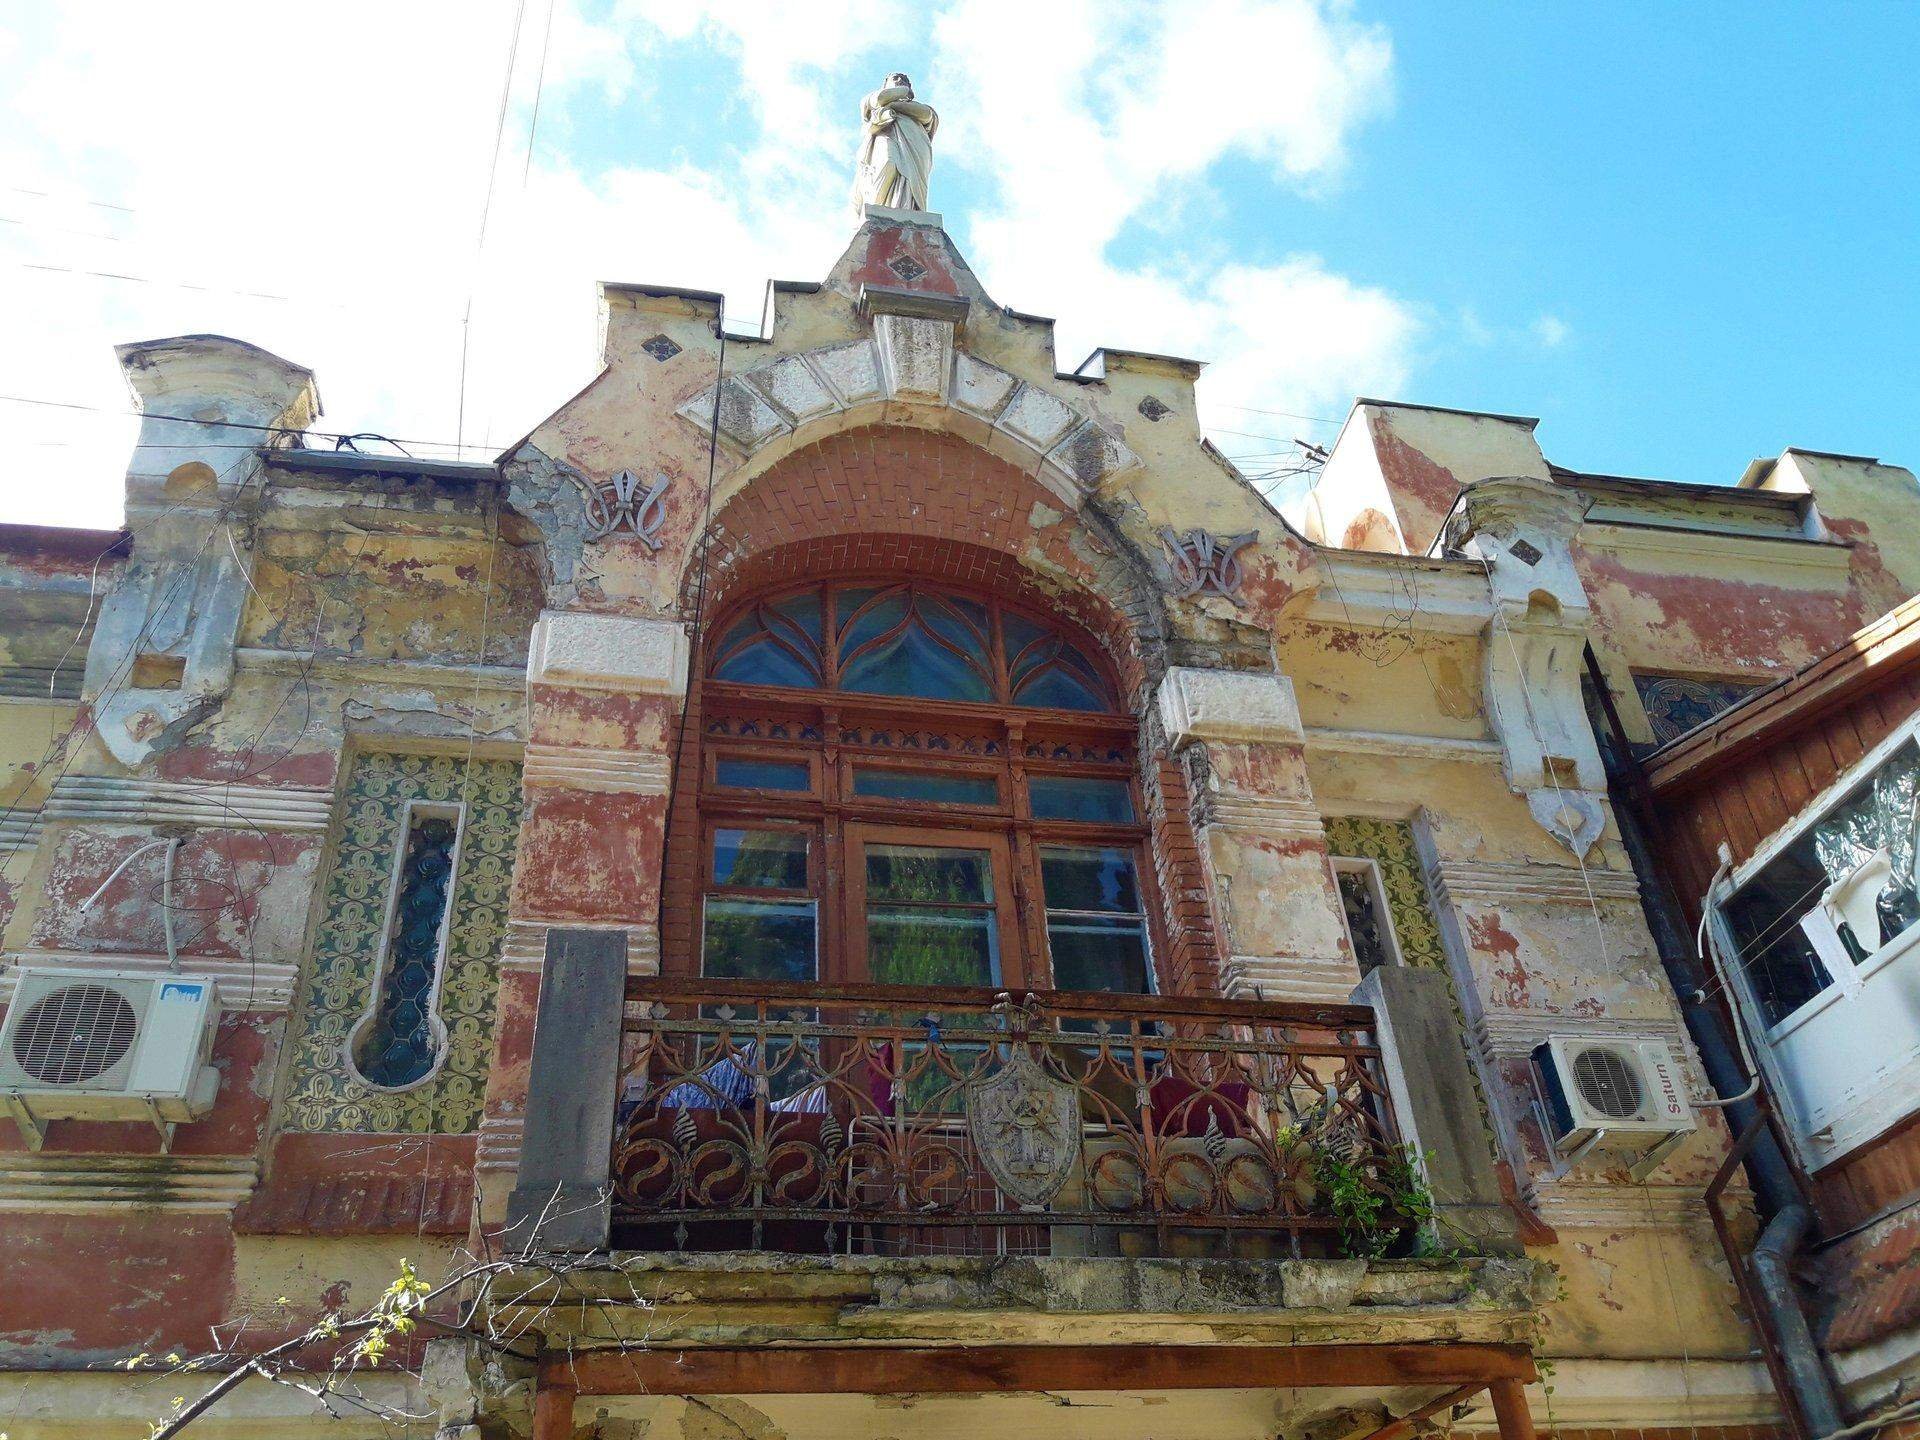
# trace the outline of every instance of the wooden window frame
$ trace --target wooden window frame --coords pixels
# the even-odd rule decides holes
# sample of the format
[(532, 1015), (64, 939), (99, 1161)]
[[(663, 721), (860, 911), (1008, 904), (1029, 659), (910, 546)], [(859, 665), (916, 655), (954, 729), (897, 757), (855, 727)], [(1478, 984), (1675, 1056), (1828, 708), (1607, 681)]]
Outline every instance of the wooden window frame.
[[(1103, 652), (1077, 631), (1026, 607), (957, 586), (888, 577), (850, 575), (754, 595), (721, 616), (708, 633), (722, 636), (749, 610), (807, 590), (821, 594), (823, 688), (754, 685), (711, 678), (711, 657), (699, 661), (694, 704), (702, 719), (693, 796), (699, 852), (692, 876), (700, 905), (683, 947), (669, 951), (668, 968), (704, 972), (705, 897), (720, 890), (710, 880), (712, 833), (717, 828), (801, 828), (811, 832), (808, 897), (816, 903), (816, 972), (823, 982), (865, 978), (863, 837), (882, 831), (919, 836), (911, 843), (1002, 848), (1005, 873), (997, 873), (1002, 985), (1052, 988), (1052, 970), (1039, 851), (1042, 844), (1099, 845), (1127, 849), (1133, 860), (1145, 927), (1147, 983), (1155, 993), (1167, 983), (1158, 966), (1169, 950), (1153, 842), (1153, 816), (1137, 765), (1138, 719), (1117, 709), (1120, 688)], [(987, 703), (838, 691), (837, 599), (842, 588), (905, 585), (986, 606), (996, 699)], [(1002, 614), (1009, 607), (1061, 634), (1102, 680), (1113, 710), (1054, 710), (1012, 704)], [(1035, 774), (1120, 780), (1128, 785), (1133, 822), (1035, 819), (1027, 779)], [(999, 803), (927, 802), (852, 794), (855, 766), (993, 777)], [(806, 792), (719, 787), (714, 766), (720, 756), (808, 763), (812, 787)]]
[(865, 847), (874, 844), (986, 851), (989, 856), (995, 894), (991, 904), (983, 907), (993, 915), (997, 942), (997, 974), (988, 983), (993, 986), (1014, 989), (1030, 988), (1025, 950), (1019, 942), (1017, 909), (1009, 903), (1013, 891), (1013, 861), (1011, 837), (990, 829), (855, 822), (845, 827), (844, 844), (845, 867), (843, 924), (846, 941), (836, 957), (843, 968), (829, 976), (830, 983), (872, 983), (868, 965)]

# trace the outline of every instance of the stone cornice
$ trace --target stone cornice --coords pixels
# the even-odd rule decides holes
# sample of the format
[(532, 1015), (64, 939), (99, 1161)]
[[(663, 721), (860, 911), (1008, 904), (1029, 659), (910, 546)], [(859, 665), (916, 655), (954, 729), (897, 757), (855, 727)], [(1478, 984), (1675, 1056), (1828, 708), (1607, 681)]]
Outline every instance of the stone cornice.
[[(1490, 1062), (1528, 1056), (1551, 1035), (1575, 1035), (1588, 1040), (1657, 1040), (1665, 1043), (1684, 1067), (1687, 1051), (1682, 1020), (1672, 1015), (1651, 1018), (1573, 1015), (1542, 1010), (1498, 1008), (1484, 1011), (1470, 1022), (1470, 1033), (1475, 1044)], [(1698, 1089), (1689, 1067), (1689, 1086)]]
[(1357, 966), (1349, 959), (1285, 956), (1260, 956), (1235, 954), (1228, 957), (1220, 969), (1221, 990), (1228, 999), (1348, 1004), (1361, 978)]
[(1288, 838), (1315, 839), (1324, 837), (1324, 828), (1318, 808), (1310, 801), (1257, 795), (1241, 791), (1202, 792), (1195, 801), (1195, 823)]
[(1631, 873), (1596, 868), (1526, 862), (1470, 862), (1443, 860), (1427, 869), (1427, 880), (1438, 902), (1446, 905), (1476, 900), (1553, 902), (1584, 905), (1599, 900), (1638, 900), (1638, 882)]
[(1497, 740), (1456, 737), (1430, 736), (1406, 733), (1341, 729), (1309, 726), (1303, 728), (1305, 743), (1311, 753), (1360, 754), (1387, 758), (1500, 764), (1503, 754), (1502, 748)]
[(1485, 571), (1469, 562), (1321, 548), (1313, 556), (1320, 580), (1305, 614), (1313, 623), (1359, 629), (1395, 628), (1420, 633), (1479, 634), (1493, 614)]

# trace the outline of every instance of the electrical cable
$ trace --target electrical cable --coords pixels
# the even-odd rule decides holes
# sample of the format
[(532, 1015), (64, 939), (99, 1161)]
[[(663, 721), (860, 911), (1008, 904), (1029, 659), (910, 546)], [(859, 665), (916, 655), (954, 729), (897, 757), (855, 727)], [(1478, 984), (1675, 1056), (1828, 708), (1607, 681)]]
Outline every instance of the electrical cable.
[(497, 110), (495, 135), (491, 154), (474, 258), (474, 278), (469, 288), (462, 321), (462, 339), (459, 371), (456, 428), (456, 446), (463, 446), (465, 407), (473, 308), (480, 281), (479, 268), (484, 254), (514, 73), (527, 0), (517, 0), (515, 15)]

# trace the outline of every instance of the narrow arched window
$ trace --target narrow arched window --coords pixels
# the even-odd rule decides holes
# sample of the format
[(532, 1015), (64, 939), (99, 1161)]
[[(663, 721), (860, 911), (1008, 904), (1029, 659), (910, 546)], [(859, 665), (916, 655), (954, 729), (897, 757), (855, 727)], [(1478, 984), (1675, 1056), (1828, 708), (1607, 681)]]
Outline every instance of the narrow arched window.
[(369, 1010), (356, 1027), (351, 1042), (354, 1067), (369, 1084), (389, 1089), (415, 1085), (435, 1071), (447, 1041), (436, 1011), (444, 961), (452, 888), (460, 834), (460, 807), (415, 804), (407, 809), (405, 837), (393, 876), (381, 967)]
[(1122, 710), (1105, 663), (1083, 637), (1044, 614), (993, 596), (910, 581), (847, 580), (760, 595), (720, 619), (706, 657), (698, 705), (703, 727), (698, 832), (677, 843), (697, 846), (697, 912), (685, 941), (701, 974), (722, 978), (941, 986), (1004, 986), (1145, 992), (1153, 987), (1147, 834), (1134, 761), (1135, 718)]

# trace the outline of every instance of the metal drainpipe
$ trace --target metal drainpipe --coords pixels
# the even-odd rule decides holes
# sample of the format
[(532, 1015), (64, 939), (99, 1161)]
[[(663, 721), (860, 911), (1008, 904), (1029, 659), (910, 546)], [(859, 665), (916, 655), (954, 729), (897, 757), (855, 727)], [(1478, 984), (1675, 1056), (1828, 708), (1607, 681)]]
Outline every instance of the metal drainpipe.
[[(1741, 1095), (1750, 1084), (1720, 1010), (1700, 999), (1706, 985), (1694, 961), (1690, 935), (1647, 832), (1657, 821), (1645, 780), (1630, 749), (1602, 671), (1590, 646), (1584, 656), (1591, 686), (1605, 714), (1609, 733), (1598, 736), (1619, 831), (1639, 882), (1642, 907), (1663, 966), (1682, 1004), (1683, 1018), (1717, 1096)], [(1834, 1384), (1815, 1343), (1791, 1276), (1791, 1263), (1810, 1230), (1814, 1216), (1770, 1128), (1763, 1130), (1747, 1155), (1746, 1168), (1761, 1213), (1770, 1219), (1750, 1258), (1769, 1312), (1774, 1346), (1804, 1421), (1814, 1437), (1828, 1436), (1843, 1424)], [(1757, 1118), (1757, 1106), (1750, 1100), (1725, 1107), (1737, 1134)]]
[(1815, 1437), (1830, 1436), (1844, 1425), (1834, 1386), (1797, 1298), (1790, 1266), (1813, 1225), (1814, 1213), (1806, 1203), (1797, 1201), (1780, 1209), (1771, 1219), (1753, 1249), (1750, 1263), (1760, 1283), (1759, 1290), (1770, 1316), (1778, 1350), (1805, 1423)]

